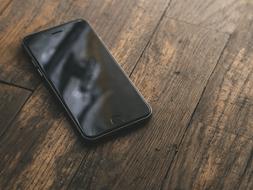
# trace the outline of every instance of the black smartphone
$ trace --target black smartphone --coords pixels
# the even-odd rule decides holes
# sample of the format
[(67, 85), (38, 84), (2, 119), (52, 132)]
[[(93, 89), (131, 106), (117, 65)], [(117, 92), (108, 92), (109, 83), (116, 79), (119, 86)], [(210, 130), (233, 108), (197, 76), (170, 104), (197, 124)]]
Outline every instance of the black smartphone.
[(88, 22), (80, 19), (39, 32), (26, 36), (23, 41), (23, 46), (30, 57), (32, 62), (39, 73), (52, 90), (64, 108), (79, 131), (85, 139), (94, 140), (121, 129), (132, 126), (151, 117), (151, 109), (150, 107), (112, 56), (102, 41), (94, 31)]

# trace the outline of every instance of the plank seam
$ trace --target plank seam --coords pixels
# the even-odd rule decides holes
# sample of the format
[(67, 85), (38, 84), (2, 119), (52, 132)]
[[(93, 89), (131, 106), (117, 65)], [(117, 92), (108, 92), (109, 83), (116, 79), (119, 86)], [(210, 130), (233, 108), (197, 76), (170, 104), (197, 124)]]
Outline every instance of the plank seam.
[(169, 19), (182, 23), (183, 23), (194, 26), (204, 29), (208, 30), (209, 31), (215, 31), (223, 34), (230, 35), (231, 35), (231, 33), (222, 31), (220, 30), (207, 27), (200, 24), (191, 23), (184, 20), (178, 19), (174, 17), (168, 16), (168, 20)]
[[(0, 80), (0, 84), (1, 83), (11, 86), (19, 88), (25, 90), (30, 91), (28, 92), (33, 92), (33, 89), (32, 89), (25, 87), (12, 83), (7, 82), (2, 80)], [(35, 87), (34, 91), (36, 89)]]
[(143, 55), (150, 43), (154, 36), (154, 35), (158, 29), (161, 22), (166, 14), (166, 13), (168, 9), (171, 4), (172, 0), (170, 0), (167, 5), (166, 8), (165, 8), (163, 13), (158, 21), (158, 22), (153, 31), (150, 37), (150, 38), (147, 43), (143, 49), (143, 52), (142, 50), (141, 54), (137, 60), (130, 74), (129, 73), (129, 77), (130, 79), (132, 75), (140, 60), (143, 56)]
[[(6, 132), (9, 128), (9, 125), (10, 127), (16, 118), (21, 112), (23, 108), (26, 104), (33, 94), (33, 92), (30, 92), (29, 96), (27, 97), (23, 104), (20, 108), (19, 110), (7, 125), (6, 129), (4, 131), (0, 136), (0, 139), (4, 136)], [(36, 87), (35, 91), (37, 89)]]
[[(216, 64), (207, 81), (205, 86), (204, 87), (197, 103), (195, 107), (193, 112), (192, 113), (189, 121), (187, 125), (186, 124), (186, 129), (185, 129), (182, 137), (177, 147), (178, 147), (178, 150), (179, 150), (182, 145), (182, 143), (191, 124), (192, 124), (194, 116), (199, 105), (203, 96), (210, 81), (215, 71), (216, 70), (223, 55), (225, 50), (227, 47), (231, 37), (231, 35), (227, 33), (221, 32), (228, 35), (228, 38), (225, 45), (224, 46), (216, 62)], [(172, 164), (175, 162), (177, 154), (178, 151), (177, 150), (174, 154), (174, 155), (166, 173), (162, 181), (160, 188), (160, 190), (164, 189), (165, 182), (172, 167)]]
[(74, 179), (78, 173), (79, 172), (79, 168), (81, 167), (85, 160), (85, 158), (88, 154), (87, 151), (86, 153), (82, 159), (80, 163), (75, 172), (70, 180), (70, 182), (68, 184), (66, 189), (69, 189), (71, 184), (72, 184), (72, 183)]

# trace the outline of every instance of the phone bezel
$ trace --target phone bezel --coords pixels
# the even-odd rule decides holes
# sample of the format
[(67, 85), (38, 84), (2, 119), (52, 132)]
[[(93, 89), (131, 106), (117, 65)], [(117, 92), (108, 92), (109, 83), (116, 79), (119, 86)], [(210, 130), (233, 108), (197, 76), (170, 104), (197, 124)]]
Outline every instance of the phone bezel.
[[(147, 120), (152, 114), (152, 110), (151, 106), (147, 103), (142, 95), (132, 82), (129, 77), (124, 71), (110, 52), (105, 44), (98, 34), (95, 31), (92, 26), (88, 21), (81, 19), (77, 19), (48, 29), (37, 32), (35, 32), (25, 37), (22, 42), (22, 45), (30, 58), (34, 66), (42, 76), (43, 80), (45, 80), (56, 97), (64, 108), (71, 120), (74, 124), (84, 139), (92, 141), (96, 140), (108, 135), (116, 132), (125, 128), (127, 128), (140, 122)], [(76, 119), (73, 115), (71, 111), (66, 104), (60, 95), (57, 91), (54, 85), (48, 77), (47, 77), (38, 61), (36, 59), (29, 48), (29, 47), (26, 42), (27, 39), (34, 35), (38, 35), (38, 34), (51, 32), (56, 29), (58, 30), (67, 25), (71, 23), (76, 23), (79, 22), (83, 22), (87, 23), (95, 34), (99, 39), (104, 47), (111, 57), (115, 63), (119, 68), (125, 76), (141, 98), (144, 104), (148, 107), (149, 111), (149, 113), (148, 114), (136, 119), (128, 122), (126, 124), (109, 129), (100, 134), (94, 136), (90, 136), (84, 133), (84, 132)]]

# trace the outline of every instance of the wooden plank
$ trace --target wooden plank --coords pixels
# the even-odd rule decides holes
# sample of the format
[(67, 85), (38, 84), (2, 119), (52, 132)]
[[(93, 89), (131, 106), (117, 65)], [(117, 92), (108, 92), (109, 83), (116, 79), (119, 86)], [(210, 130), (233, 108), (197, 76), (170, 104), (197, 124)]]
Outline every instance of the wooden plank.
[(252, 8), (253, 10), (253, 2), (250, 0), (177, 0), (172, 2), (168, 11), (170, 17), (190, 23), (213, 29), (216, 29), (225, 32), (232, 33), (241, 21), (242, 23), (247, 16), (249, 18), (253, 16)]
[(12, 120), (14, 119), (16, 115), (19, 111), (29, 96), (31, 92), (27, 90), (8, 85), (0, 82), (0, 128), (1, 128), (0, 133), (0, 137), (4, 133), (7, 128)]
[(181, 140), (193, 112), (210, 75), (214, 68), (227, 40), (228, 36), (222, 33), (208, 30), (172, 20), (170, 20), (166, 15), (143, 55), (135, 70), (131, 77), (133, 81), (151, 104), (153, 108), (153, 117), (147, 126), (121, 138), (110, 142), (88, 153), (81, 165), (70, 186), (70, 189), (159, 189), (169, 166), (177, 150), (177, 146)]
[[(55, 101), (51, 99), (49, 94), (43, 87), (39, 87), (34, 93), (6, 133), (1, 140), (0, 153), (1, 157), (0, 172), (0, 187), (7, 189), (24, 188), (22, 189), (43, 187), (43, 189), (53, 188), (54, 189), (63, 189), (69, 183), (80, 163), (83, 157), (90, 148), (84, 146), (74, 133), (72, 127), (62, 114), (62, 110), (54, 106)], [(24, 13), (17, 4), (11, 8), (21, 12), (22, 18), (20, 22), (26, 26), (25, 33), (33, 30), (43, 24), (47, 26), (68, 18), (77, 18), (81, 17), (88, 18), (98, 32), (108, 45), (110, 49), (128, 74), (131, 72), (136, 62), (150, 38), (165, 9), (168, 2), (167, 0), (159, 0), (156, 5), (151, 1), (104, 1), (99, 3), (95, 1), (86, 2), (76, 1), (72, 4), (68, 6), (66, 2), (59, 4), (51, 1), (38, 4), (37, 8), (29, 8), (28, 2), (24, 5), (30, 10)], [(36, 78), (30, 75), (29, 65), (27, 69), (20, 65), (19, 77), (29, 77), (20, 82), (15, 78), (11, 78), (11, 82), (33, 88), (39, 83), (29, 80)], [(65, 11), (64, 15), (60, 16), (55, 20), (56, 14), (63, 11), (68, 8), (69, 13)], [(9, 74), (15, 73), (16, 66), (12, 65), (9, 68)], [(20, 38), (24, 35), (19, 29), (16, 33)], [(36, 13), (33, 19), (29, 20), (28, 15), (32, 15)], [(14, 45), (19, 43), (14, 39)], [(12, 13), (6, 13), (11, 17)], [(7, 19), (4, 21), (7, 26)], [(37, 4), (33, 1), (29, 3)], [(14, 17), (13, 22), (17, 22)], [(14, 30), (9, 30), (14, 34)], [(15, 55), (12, 59), (16, 59)]]
[(206, 189), (215, 190), (219, 189), (230, 190), (236, 190), (240, 189), (245, 190), (251, 190), (253, 187), (252, 173), (253, 175), (253, 156), (252, 139), (220, 130), (219, 129), (207, 126), (203, 123), (195, 121), (191, 126), (183, 142), (183, 146), (179, 149), (178, 156), (173, 165), (173, 167), (169, 172), (164, 184), (163, 189), (180, 189), (184, 190), (193, 189)]
[(0, 80), (26, 87), (27, 88), (34, 89), (39, 83), (38, 77), (35, 73), (30, 61), (25, 58), (20, 46), (21, 40), (25, 35), (43, 28), (47, 28), (58, 24), (79, 18), (83, 18), (89, 20), (101, 37), (105, 42), (116, 58), (122, 64), (123, 68), (130, 72), (143, 49), (146, 45), (167, 5), (170, 0), (159, 0), (154, 4), (152, 0), (144, 1), (140, 0), (122, 1), (118, 0), (98, 1), (91, 0), (81, 1), (53, 1), (47, 0), (43, 1), (37, 0), (26, 0), (28, 1), (13, 0), (0, 19), (0, 42), (1, 46), (0, 55), (4, 58), (1, 62), (0, 67)]
[[(68, 174), (68, 170), (75, 170), (78, 166), (74, 161), (75, 159), (80, 160), (84, 155), (74, 150), (78, 146), (80, 150), (81, 140), (77, 141), (77, 137), (63, 115), (62, 111), (55, 103), (55, 99), (49, 96), (48, 92), (45, 88), (41, 86), (35, 92), (22, 109), (5, 134), (1, 139), (0, 148), (0, 169), (0, 189), (18, 189), (39, 188), (48, 189), (54, 179), (57, 183), (62, 184), (71, 179), (71, 175), (64, 175), (64, 181), (61, 181), (55, 178), (57, 171), (57, 166), (59, 163), (61, 168)], [(75, 147), (72, 147), (73, 142), (75, 142)], [(69, 153), (72, 157), (67, 157)], [(62, 154), (66, 157), (61, 158)]]
[(216, 69), (209, 82), (193, 118), (193, 121), (188, 131), (175, 161), (165, 181), (166, 184), (164, 189), (243, 189), (253, 189), (253, 107), (253, 46), (252, 42), (253, 34), (252, 18), (248, 18), (238, 25), (238, 27), (232, 35)]

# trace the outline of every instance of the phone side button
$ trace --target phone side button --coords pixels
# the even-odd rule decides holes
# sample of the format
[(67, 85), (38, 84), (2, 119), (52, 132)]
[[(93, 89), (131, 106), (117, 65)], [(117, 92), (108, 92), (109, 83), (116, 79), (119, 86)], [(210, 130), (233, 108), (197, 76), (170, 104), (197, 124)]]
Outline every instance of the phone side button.
[(42, 72), (38, 69), (37, 70), (38, 72), (41, 77), (43, 77), (43, 76)]

